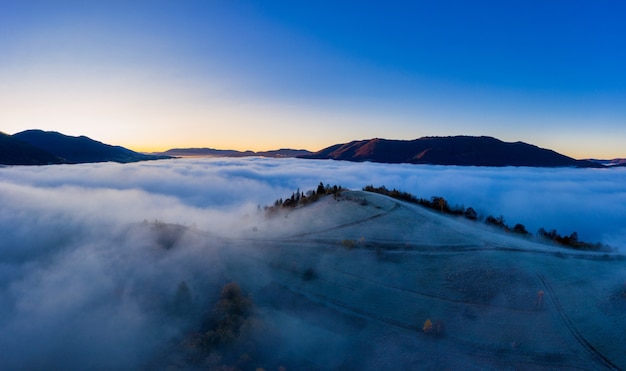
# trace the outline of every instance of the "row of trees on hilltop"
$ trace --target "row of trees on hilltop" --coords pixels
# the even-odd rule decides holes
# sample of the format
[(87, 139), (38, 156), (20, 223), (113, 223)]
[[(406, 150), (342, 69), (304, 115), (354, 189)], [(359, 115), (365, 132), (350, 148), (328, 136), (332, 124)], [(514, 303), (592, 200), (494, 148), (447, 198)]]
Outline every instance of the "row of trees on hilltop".
[(270, 206), (265, 206), (264, 210), (266, 213), (271, 214), (283, 209), (295, 208), (295, 207), (307, 205), (317, 201), (322, 197), (328, 195), (338, 196), (342, 192), (346, 190), (346, 189), (339, 185), (334, 185), (332, 186), (328, 184), (324, 185), (321, 181), (316, 189), (303, 192), (301, 192), (299, 188), (291, 194), (291, 196), (285, 199), (279, 198)]
[[(577, 249), (590, 250), (597, 250), (606, 249), (609, 247), (599, 243), (591, 243), (579, 240), (577, 232), (573, 232), (568, 236), (562, 236), (554, 229), (548, 231), (542, 227), (537, 232), (538, 237), (549, 240), (564, 246)], [(527, 236), (532, 236), (531, 232), (528, 232), (523, 224), (517, 224), (512, 228), (505, 223), (503, 215), (496, 218), (490, 215), (485, 219), (485, 223), (494, 226), (498, 227), (506, 231), (510, 231), (516, 233)]]
[(490, 215), (485, 218), (485, 223), (493, 226), (498, 227), (504, 230), (514, 232), (523, 235), (529, 236), (532, 234), (527, 231), (526, 227), (522, 224), (516, 224), (512, 228), (506, 224), (503, 216), (495, 217)]
[[(412, 194), (394, 189), (390, 190), (384, 186), (376, 187), (369, 185), (363, 188), (364, 191), (382, 194), (397, 199), (422, 206), (446, 214), (460, 216), (473, 221), (484, 221), (484, 223), (501, 229), (510, 232), (516, 233), (524, 236), (531, 237), (532, 235), (523, 224), (516, 224), (512, 227), (507, 225), (503, 216), (494, 217), (490, 215), (483, 219), (478, 214), (472, 207), (465, 208), (464, 206), (450, 206), (448, 202), (442, 197), (438, 196), (434, 196), (429, 199), (419, 198)], [(574, 232), (568, 236), (563, 236), (553, 229), (547, 232), (544, 228), (540, 228), (537, 233), (538, 237), (549, 240), (561, 245), (572, 248), (590, 250), (606, 249), (609, 247), (599, 243), (595, 244), (578, 240), (578, 232)]]
[(390, 190), (384, 186), (376, 187), (369, 185), (363, 188), (363, 190), (369, 192), (377, 193), (389, 196), (393, 198), (420, 205), (433, 210), (440, 211), (441, 213), (464, 217), (473, 220), (478, 220), (478, 213), (472, 207), (466, 208), (458, 205), (452, 206), (442, 197), (438, 196), (434, 196), (429, 199), (419, 198), (412, 194), (394, 189)]
[(540, 228), (537, 233), (541, 237), (551, 240), (562, 245), (568, 246), (579, 249), (591, 249), (596, 250), (605, 249), (609, 247), (599, 243), (594, 244), (587, 242), (579, 240), (577, 232), (574, 232), (568, 236), (562, 236), (554, 229), (547, 231), (543, 228)]

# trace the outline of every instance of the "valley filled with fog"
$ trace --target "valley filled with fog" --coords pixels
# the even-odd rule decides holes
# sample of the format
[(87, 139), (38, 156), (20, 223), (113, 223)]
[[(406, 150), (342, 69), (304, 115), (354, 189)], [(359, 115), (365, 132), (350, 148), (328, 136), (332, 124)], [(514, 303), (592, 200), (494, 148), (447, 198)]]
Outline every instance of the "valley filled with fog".
[[(626, 279), (622, 254), (626, 248), (626, 169), (524, 168), (494, 168), (361, 163), (315, 160), (248, 158), (240, 159), (177, 159), (125, 164), (110, 163), (0, 168), (0, 369), (101, 369), (216, 368), (223, 365), (246, 368), (324, 369), (357, 366), (365, 370), (422, 364), (425, 368), (456, 367), (475, 363), (487, 367), (533, 366), (551, 368), (626, 367), (624, 358), (608, 342), (615, 342), (625, 333)], [(577, 232), (581, 240), (606, 244), (615, 249), (607, 252), (581, 252), (514, 236), (380, 196), (357, 191), (368, 185), (399, 189), (424, 198), (443, 196), (449, 204), (475, 208), (480, 216), (502, 215), (508, 224), (522, 223), (533, 234), (541, 227), (565, 234)], [(352, 189), (339, 199), (329, 196), (312, 205), (269, 218), (263, 209), (279, 198), (316, 188), (320, 182)], [(220, 309), (241, 306), (236, 329), (225, 327), (231, 316)], [(432, 319), (434, 336), (424, 335), (425, 321)], [(454, 354), (458, 363), (444, 363), (448, 354)], [(538, 291), (546, 301), (539, 303)]]

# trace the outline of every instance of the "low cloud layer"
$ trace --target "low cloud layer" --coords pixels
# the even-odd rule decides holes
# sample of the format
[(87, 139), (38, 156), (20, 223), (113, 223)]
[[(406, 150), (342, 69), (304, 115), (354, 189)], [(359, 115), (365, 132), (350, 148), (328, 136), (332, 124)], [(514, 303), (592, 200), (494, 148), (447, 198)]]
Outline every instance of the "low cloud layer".
[[(359, 189), (366, 185), (383, 185), (412, 193), (420, 197), (443, 196), (452, 204), (471, 206), (483, 214), (503, 215), (509, 223), (523, 223), (533, 232), (541, 227), (554, 228), (563, 233), (578, 232), (583, 239), (624, 245), (623, 236), (626, 230), (622, 223), (626, 215), (626, 169), (570, 169), (498, 168), (398, 165), (288, 159), (279, 160), (258, 158), (241, 159), (210, 159), (159, 161), (125, 165), (111, 164), (90, 164), (77, 166), (27, 167), (4, 168), (0, 173), (3, 203), (28, 206), (34, 204), (41, 208), (52, 208), (68, 217), (83, 215), (88, 218), (107, 217), (112, 220), (127, 221), (157, 218), (184, 224), (210, 224), (214, 221), (207, 214), (244, 209), (269, 204), (299, 188), (303, 190), (314, 189), (320, 181)], [(119, 216), (120, 204), (127, 205)]]
[(533, 233), (540, 227), (554, 228), (564, 235), (577, 231), (581, 239), (592, 242), (599, 241), (622, 248), (626, 247), (626, 169), (594, 170), (580, 169), (477, 168), (401, 165), (285, 159), (246, 158), (242, 159), (209, 159), (157, 161), (132, 164), (97, 164), (0, 168), (0, 333), (0, 369), (46, 368), (51, 365), (63, 368), (130, 369), (140, 367), (169, 339), (179, 331), (176, 323), (164, 320), (168, 303), (180, 282), (196, 282), (194, 286), (209, 284), (218, 277), (213, 239), (190, 238), (183, 248), (165, 252), (155, 250), (143, 222), (155, 220), (185, 225), (215, 235), (236, 236), (243, 215), (255, 213), (258, 205), (267, 205), (297, 189), (314, 189), (320, 181), (356, 189), (369, 185), (383, 185), (412, 193), (420, 197), (443, 196), (452, 204), (472, 206), (482, 215), (503, 215), (508, 224), (522, 223)]

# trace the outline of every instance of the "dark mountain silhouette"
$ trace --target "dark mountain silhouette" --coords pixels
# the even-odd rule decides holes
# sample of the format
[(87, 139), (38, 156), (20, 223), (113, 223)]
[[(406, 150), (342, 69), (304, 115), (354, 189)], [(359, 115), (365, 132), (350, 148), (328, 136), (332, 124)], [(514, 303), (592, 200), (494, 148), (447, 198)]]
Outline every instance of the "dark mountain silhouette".
[(73, 164), (80, 163), (105, 162), (110, 161), (124, 163), (167, 158), (166, 156), (159, 156), (142, 154), (125, 148), (120, 146), (112, 146), (89, 138), (85, 136), (74, 137), (65, 135), (57, 132), (37, 130), (28, 130), (13, 135), (13, 137), (50, 153), (62, 159), (63, 163)]
[(61, 159), (51, 153), (36, 147), (7, 134), (0, 132), (0, 164), (7, 165), (39, 165), (56, 164), (63, 163)]
[(297, 157), (311, 154), (312, 152), (306, 150), (286, 149), (282, 149), (276, 150), (255, 152), (253, 151), (221, 150), (210, 148), (174, 148), (158, 154), (179, 157), (244, 157), (257, 156), (277, 158)]
[(386, 163), (400, 163), (475, 166), (521, 166), (544, 167), (603, 167), (603, 165), (584, 160), (576, 160), (553, 151), (521, 142), (509, 143), (491, 137), (454, 136), (450, 137), (425, 137), (413, 140), (398, 140), (376, 139), (357, 141), (332, 146), (312, 154), (298, 157), (312, 159), (328, 159), (354, 161), (366, 161)]

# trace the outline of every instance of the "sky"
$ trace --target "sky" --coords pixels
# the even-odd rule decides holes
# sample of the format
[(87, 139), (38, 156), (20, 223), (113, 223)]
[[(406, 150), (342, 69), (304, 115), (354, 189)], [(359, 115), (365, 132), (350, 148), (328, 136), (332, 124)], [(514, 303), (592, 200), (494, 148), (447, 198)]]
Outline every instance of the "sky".
[(390, 2), (350, 1), (88, 1), (0, 0), (0, 131), (11, 134), (33, 128), (58, 131), (68, 135), (86, 135), (94, 139), (140, 151), (160, 151), (177, 147), (204, 147), (245, 150), (265, 150), (289, 147), (316, 150), (338, 143), (370, 138), (411, 139), (423, 136), (488, 135), (507, 141), (524, 141), (577, 158), (607, 158), (626, 157), (622, 139), (626, 138), (626, 21), (626, 4), (620, 1), (394, 1)]

